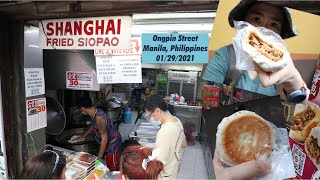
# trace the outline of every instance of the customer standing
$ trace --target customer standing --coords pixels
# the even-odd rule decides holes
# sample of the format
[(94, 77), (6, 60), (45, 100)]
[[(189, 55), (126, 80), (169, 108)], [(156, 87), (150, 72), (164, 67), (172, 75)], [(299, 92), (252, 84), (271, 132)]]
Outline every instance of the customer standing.
[(161, 97), (157, 96), (150, 96), (146, 104), (145, 112), (145, 116), (153, 125), (157, 126), (161, 126), (161, 127), (157, 134), (156, 139), (155, 148), (159, 149), (160, 153), (157, 159), (161, 161), (164, 165), (164, 169), (157, 178), (162, 179), (176, 179), (181, 159), (181, 154), (182, 148), (186, 147), (187, 144), (182, 123), (178, 118), (170, 114), (166, 103)]
[(102, 159), (105, 152), (106, 154), (106, 164), (110, 171), (118, 170), (119, 163), (121, 152), (121, 148), (122, 140), (121, 136), (116, 127), (106, 113), (100, 109), (93, 106), (92, 101), (89, 97), (86, 96), (81, 98), (79, 104), (80, 110), (83, 114), (88, 115), (92, 118), (92, 126), (79, 138), (86, 138), (89, 134), (94, 133), (96, 141), (100, 144), (99, 152), (98, 154), (98, 158)]

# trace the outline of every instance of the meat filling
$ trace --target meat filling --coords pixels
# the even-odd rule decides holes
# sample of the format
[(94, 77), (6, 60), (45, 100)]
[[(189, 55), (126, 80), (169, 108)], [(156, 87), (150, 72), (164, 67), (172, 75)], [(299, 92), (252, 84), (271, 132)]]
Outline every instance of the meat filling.
[(317, 164), (319, 164), (320, 162), (320, 149), (318, 144), (317, 139), (312, 136), (306, 139), (307, 149), (311, 157), (311, 158), (315, 159)]
[(279, 50), (275, 48), (271, 45), (265, 42), (259, 38), (256, 34), (252, 33), (251, 33), (249, 37), (249, 44), (255, 48), (263, 55), (269, 59), (275, 62), (281, 60), (283, 56), (283, 53)]
[(293, 117), (291, 123), (291, 129), (295, 131), (299, 131), (303, 130), (303, 128), (309, 124), (311, 120), (315, 117), (315, 112), (310, 108), (312, 107), (308, 107), (307, 110), (301, 113), (294, 116)]

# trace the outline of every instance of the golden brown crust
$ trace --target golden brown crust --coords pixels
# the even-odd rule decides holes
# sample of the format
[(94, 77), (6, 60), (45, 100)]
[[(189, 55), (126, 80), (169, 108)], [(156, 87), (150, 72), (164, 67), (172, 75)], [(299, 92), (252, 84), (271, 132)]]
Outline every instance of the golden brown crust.
[(316, 127), (312, 129), (308, 137), (306, 138), (305, 143), (305, 149), (307, 153), (307, 154), (311, 160), (318, 169), (320, 168), (320, 151), (319, 140), (318, 140), (320, 133), (320, 127)]
[(316, 127), (318, 125), (319, 121), (320, 112), (318, 108), (314, 107), (314, 105), (307, 104), (305, 110), (294, 115), (292, 119), (291, 124), (289, 136), (293, 139), (297, 141), (297, 142), (304, 143), (304, 142), (309, 135), (312, 128)]
[(271, 154), (273, 146), (272, 143), (272, 130), (268, 124), (263, 120), (254, 116), (247, 116), (241, 117), (233, 121), (226, 126), (224, 130), (224, 135), (222, 140), (226, 154), (232, 161), (238, 164), (252, 160), (258, 159), (258, 156), (268, 156)]

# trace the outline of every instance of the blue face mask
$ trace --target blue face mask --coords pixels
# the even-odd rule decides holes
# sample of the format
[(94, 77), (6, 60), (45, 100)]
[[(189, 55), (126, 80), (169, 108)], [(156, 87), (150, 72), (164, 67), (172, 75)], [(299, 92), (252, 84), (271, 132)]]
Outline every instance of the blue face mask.
[(83, 115), (88, 115), (88, 113), (84, 112), (81, 108), (80, 111)]
[(162, 124), (161, 123), (160, 121), (156, 121), (155, 119), (151, 117), (149, 120), (151, 124), (157, 127), (158, 127)]
[[(159, 127), (161, 125), (161, 121), (159, 120), (155, 120), (155, 118), (151, 117), (150, 116), (149, 120), (151, 124), (157, 127)], [(169, 111), (164, 111), (166, 112), (163, 112), (162, 116), (167, 114), (168, 112)]]

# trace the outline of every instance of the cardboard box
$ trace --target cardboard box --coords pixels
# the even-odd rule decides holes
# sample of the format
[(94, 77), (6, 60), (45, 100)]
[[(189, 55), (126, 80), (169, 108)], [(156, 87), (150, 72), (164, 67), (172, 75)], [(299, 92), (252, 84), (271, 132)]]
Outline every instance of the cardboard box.
[(320, 92), (319, 94), (320, 86), (320, 65), (319, 63), (316, 67), (316, 68), (313, 78), (312, 84), (310, 90), (309, 101), (310, 101), (320, 106)]
[[(301, 126), (300, 122), (307, 122), (309, 121), (299, 121), (306, 117), (302, 113), (308, 112), (308, 114), (313, 114), (309, 112), (316, 112), (319, 107), (315, 104), (308, 102), (307, 105), (297, 104), (295, 112), (291, 120), (289, 138), (290, 147), (292, 154), (295, 170), (297, 175), (295, 179), (315, 179), (319, 180), (320, 174), (320, 162), (317, 164), (316, 160), (312, 161), (312, 156), (310, 152), (308, 152), (318, 148), (314, 148), (314, 143), (319, 144), (320, 137), (320, 133), (317, 133), (319, 139), (315, 141), (311, 141), (313, 136), (311, 135), (315, 133), (316, 128), (320, 128), (320, 124), (316, 122), (314, 118), (308, 123), (306, 123), (307, 126), (313, 124), (315, 125), (309, 126), (312, 131), (306, 133), (305, 136), (301, 136), (303, 131), (296, 131), (301, 127), (306, 127), (305, 125)], [(318, 153), (318, 160), (320, 157), (320, 149), (313, 151)], [(315, 114), (315, 118), (319, 118), (317, 114), (320, 114), (320, 108), (319, 112)], [(297, 132), (301, 134), (295, 136), (292, 134)], [(311, 110), (307, 110), (308, 106)], [(308, 142), (313, 142), (309, 144)], [(318, 170), (317, 165), (319, 168)], [(296, 110), (299, 109), (299, 111)], [(313, 115), (310, 116), (313, 117)]]
[(218, 96), (211, 96), (213, 95), (205, 96), (207, 95), (203, 96), (203, 100), (202, 107), (206, 109), (214, 108), (215, 107), (219, 107), (220, 97)]

